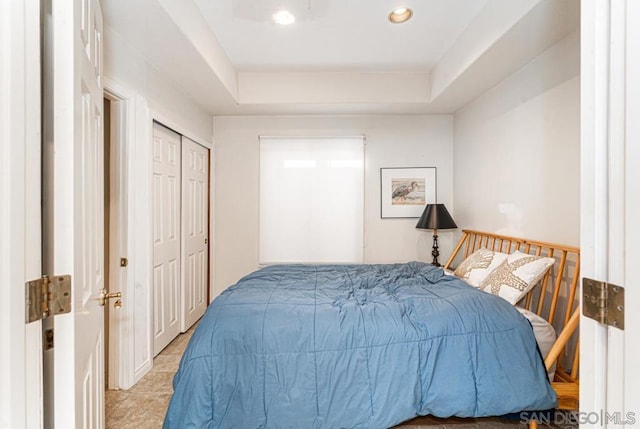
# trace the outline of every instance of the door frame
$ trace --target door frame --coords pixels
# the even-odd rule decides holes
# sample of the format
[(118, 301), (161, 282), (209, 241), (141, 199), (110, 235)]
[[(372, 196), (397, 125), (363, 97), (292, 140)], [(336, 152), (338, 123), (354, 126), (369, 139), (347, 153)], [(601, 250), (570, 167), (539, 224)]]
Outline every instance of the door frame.
[(640, 130), (637, 115), (640, 110), (640, 95), (636, 77), (640, 64), (637, 46), (640, 41), (640, 31), (635, 23), (640, 15), (639, 3), (634, 0), (582, 0), (581, 6), (581, 245), (583, 262), (581, 276), (612, 283), (625, 288), (625, 308), (632, 309), (625, 314), (625, 330), (605, 326), (583, 316), (581, 320), (581, 349), (580, 412), (584, 421), (580, 428), (623, 427), (626, 422), (630, 427), (637, 418), (640, 388), (636, 382), (638, 371), (635, 360), (640, 350), (640, 342), (634, 330), (640, 317), (634, 306), (640, 302), (637, 271), (634, 265), (638, 258), (637, 240), (640, 236), (638, 217), (638, 175), (637, 162), (639, 153), (637, 140)]
[[(213, 211), (211, 207), (214, 195), (214, 145), (207, 139), (196, 135), (187, 128), (163, 114), (149, 107), (147, 99), (134, 90), (105, 74), (104, 79), (104, 96), (118, 103), (120, 126), (117, 135), (117, 144), (121, 154), (118, 164), (121, 173), (120, 194), (122, 221), (118, 224), (117, 233), (121, 238), (120, 256), (127, 257), (126, 281), (121, 284), (123, 306), (119, 311), (110, 311), (110, 344), (116, 344), (110, 351), (109, 388), (129, 389), (152, 369), (153, 362), (152, 319), (152, 296), (148, 287), (151, 283), (153, 271), (153, 243), (151, 226), (152, 208), (150, 201), (152, 182), (152, 157), (153, 121), (159, 122), (187, 137), (210, 150), (210, 164), (209, 173), (210, 189), (209, 242), (212, 243), (213, 229)], [(210, 265), (209, 276), (209, 297), (214, 298), (212, 244), (209, 256)]]
[(0, 353), (0, 377), (3, 381), (0, 391), (0, 424), (13, 428), (41, 428), (43, 420), (41, 321), (25, 324), (25, 282), (42, 276), (41, 259), (41, 210), (40, 205), (41, 175), (41, 161), (40, 18), (40, 0), (26, 0), (21, 2), (0, 1), (0, 91), (3, 95), (0, 100), (0, 199), (11, 203), (0, 206), (0, 234), (3, 238), (3, 244), (0, 248), (0, 280), (5, 286), (5, 299), (0, 300), (0, 341), (11, 353)]
[[(106, 384), (106, 389), (128, 389), (135, 384), (135, 372), (132, 364), (135, 345), (135, 336), (126, 334), (134, 331), (134, 301), (127, 298), (134, 296), (134, 276), (130, 274), (134, 271), (135, 259), (134, 255), (135, 249), (133, 240), (129, 233), (128, 225), (131, 225), (133, 212), (130, 208), (132, 203), (129, 180), (133, 170), (133, 163), (131, 159), (131, 143), (135, 138), (135, 95), (105, 75), (104, 84), (104, 98), (111, 100), (112, 118), (116, 117), (111, 126), (111, 170), (109, 174), (111, 199), (117, 202), (110, 210), (110, 221), (109, 276), (112, 285), (119, 284), (120, 288), (115, 288), (109, 292), (122, 292), (122, 309), (109, 311), (109, 360), (108, 377)], [(120, 257), (128, 258), (128, 267), (120, 267)]]

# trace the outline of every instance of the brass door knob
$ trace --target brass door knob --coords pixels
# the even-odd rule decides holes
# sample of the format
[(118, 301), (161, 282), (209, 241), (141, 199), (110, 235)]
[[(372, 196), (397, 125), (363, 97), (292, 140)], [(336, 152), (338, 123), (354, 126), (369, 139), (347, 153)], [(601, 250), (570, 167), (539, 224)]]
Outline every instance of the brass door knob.
[(120, 309), (122, 305), (122, 301), (123, 300), (119, 299), (115, 301), (114, 306), (115, 309)]
[(104, 306), (106, 301), (106, 300), (114, 298), (121, 298), (123, 293), (119, 292), (111, 293), (107, 293), (106, 289), (102, 289), (102, 290), (98, 299), (99, 303), (100, 306)]

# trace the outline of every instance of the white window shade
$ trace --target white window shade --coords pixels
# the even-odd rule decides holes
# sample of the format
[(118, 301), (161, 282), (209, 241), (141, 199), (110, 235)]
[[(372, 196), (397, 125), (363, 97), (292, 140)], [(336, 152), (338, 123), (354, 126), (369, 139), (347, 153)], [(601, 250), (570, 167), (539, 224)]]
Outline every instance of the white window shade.
[(260, 264), (285, 263), (363, 263), (364, 163), (364, 142), (362, 137), (352, 138), (274, 138), (260, 137)]

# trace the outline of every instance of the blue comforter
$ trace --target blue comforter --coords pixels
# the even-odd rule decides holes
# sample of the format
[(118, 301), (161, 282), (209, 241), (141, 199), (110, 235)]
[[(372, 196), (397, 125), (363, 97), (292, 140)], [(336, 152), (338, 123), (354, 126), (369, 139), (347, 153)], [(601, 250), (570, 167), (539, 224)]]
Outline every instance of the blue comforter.
[(418, 415), (451, 416), (492, 416), (527, 410), (541, 410), (555, 407), (556, 397), (549, 384), (530, 324), (506, 300), (475, 289), (427, 264), (413, 262), (405, 264), (382, 265), (314, 266), (303, 265), (271, 266), (250, 274), (228, 289), (211, 304), (196, 330), (184, 355), (174, 381), (174, 392), (163, 428), (296, 428), (387, 428)]

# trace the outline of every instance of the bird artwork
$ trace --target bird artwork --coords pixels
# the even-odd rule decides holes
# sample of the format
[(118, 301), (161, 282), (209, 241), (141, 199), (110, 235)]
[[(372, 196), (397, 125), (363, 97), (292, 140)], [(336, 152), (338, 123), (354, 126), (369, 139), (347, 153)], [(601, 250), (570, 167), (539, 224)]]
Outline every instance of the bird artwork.
[(404, 203), (408, 195), (415, 191), (419, 188), (417, 181), (412, 181), (409, 183), (405, 182), (402, 184), (393, 187), (392, 194), (392, 200), (396, 203), (400, 203), (400, 204)]

